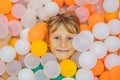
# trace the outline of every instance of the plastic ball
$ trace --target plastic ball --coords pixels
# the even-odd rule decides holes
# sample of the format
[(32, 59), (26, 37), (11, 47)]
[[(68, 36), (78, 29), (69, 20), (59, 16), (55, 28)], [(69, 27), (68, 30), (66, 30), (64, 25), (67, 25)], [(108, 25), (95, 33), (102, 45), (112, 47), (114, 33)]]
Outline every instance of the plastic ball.
[(10, 29), (12, 32), (12, 36), (18, 36), (20, 33), (22, 29), (22, 26), (20, 22), (16, 20), (13, 20), (9, 21), (8, 25)]
[(14, 3), (15, 3), (19, 1), (20, 0), (9, 0)]
[(110, 70), (114, 67), (120, 65), (120, 61), (119, 63), (120, 59), (120, 57), (118, 55), (114, 54), (111, 54), (107, 55), (104, 61), (105, 67), (109, 70)]
[(86, 24), (81, 24), (80, 27), (80, 32), (86, 30), (91, 32), (92, 30), (90, 26)]
[(104, 71), (100, 76), (99, 80), (111, 80), (110, 77), (110, 71)]
[(118, 16), (119, 18), (120, 20), (120, 10)]
[(58, 5), (54, 2), (50, 2), (46, 4), (44, 8), (45, 10), (46, 15), (49, 17), (51, 17), (57, 15), (59, 13), (59, 9)]
[(0, 23), (4, 24), (8, 24), (8, 17), (6, 15), (2, 14), (0, 14)]
[(64, 3), (64, 0), (51, 0), (56, 3), (58, 3), (56, 4), (60, 7), (62, 7)]
[(90, 69), (94, 67), (97, 63), (97, 58), (93, 53), (89, 52), (83, 52), (85, 53), (81, 53), (78, 59), (79, 63), (80, 66), (85, 69)]
[(96, 4), (99, 0), (85, 0), (87, 4), (91, 4), (92, 5)]
[(34, 55), (30, 53), (26, 55), (24, 59), (24, 63), (27, 68), (32, 69), (37, 68), (40, 64), (40, 57), (34, 56)]
[(23, 55), (27, 54), (30, 50), (30, 44), (28, 40), (23, 39), (19, 39), (19, 41), (18, 39), (15, 45), (15, 48), (18, 54)]
[(0, 61), (0, 75), (3, 75), (4, 74), (6, 70), (6, 66), (4, 62), (1, 60)]
[(120, 34), (120, 26), (119, 28), (120, 24), (120, 20), (116, 19), (113, 19), (109, 21), (108, 24), (110, 28), (110, 34), (112, 35), (116, 35)]
[(95, 76), (98, 76), (102, 74), (105, 68), (104, 65), (105, 64), (101, 61), (103, 60), (98, 60), (96, 66), (95, 64), (95, 68), (94, 66), (91, 70)]
[(70, 6), (75, 5), (75, 1), (73, 0), (64, 0), (65, 4), (68, 6)]
[(76, 77), (76, 80), (94, 80), (94, 76), (91, 70), (87, 69), (82, 69), (82, 68), (78, 70), (75, 77)]
[(87, 34), (80, 33), (76, 35), (73, 39), (72, 44), (75, 49), (80, 52), (84, 52), (90, 49), (90, 48), (92, 44), (93, 43), (89, 37), (90, 36), (85, 35)]
[[(47, 45), (44, 41), (40, 40), (35, 40), (37, 41), (33, 41), (30, 48), (31, 49), (31, 53), (36, 56), (42, 56), (46, 54), (47, 50)], [(37, 47), (36, 48), (36, 46), (37, 46)]]
[(11, 12), (13, 13), (11, 14), (17, 18), (21, 18), (24, 14), (26, 10), (27, 9), (23, 6), (25, 5), (20, 4), (17, 4), (13, 5)]
[(12, 4), (11, 4), (10, 0), (0, 0), (0, 14), (4, 14), (8, 13), (11, 9), (12, 8)]
[[(60, 75), (60, 68), (59, 64), (55, 61), (48, 61), (45, 65), (44, 67), (44, 71), (45, 75), (49, 78), (55, 78)], [(52, 65), (51, 66), (51, 64), (52, 64)]]
[(75, 0), (76, 5), (81, 6), (85, 5), (86, 3), (86, 1), (84, 0)]
[(105, 20), (108, 22), (113, 19), (118, 19), (118, 15), (119, 11), (117, 9), (115, 12), (111, 13), (106, 12), (104, 13), (105, 15)]
[(105, 44), (103, 42), (99, 41), (95, 41), (91, 47), (90, 51), (99, 59), (105, 57), (107, 53), (107, 49)]
[(42, 56), (41, 59), (41, 63), (43, 67), (48, 61), (57, 61), (56, 57), (54, 56), (56, 55), (51, 54), (53, 53), (47, 52), (46, 55)]
[(84, 22), (88, 20), (90, 14), (88, 9), (84, 7), (78, 7), (75, 11), (75, 12), (80, 20), (80, 22)]
[(30, 29), (28, 28), (23, 29), (20, 33), (20, 37), (21, 39), (25, 39), (28, 40), (28, 33)]
[(66, 11), (75, 11), (77, 8), (77, 6), (73, 5), (74, 6), (70, 6), (66, 8)]
[(91, 32), (87, 30), (84, 30), (80, 32), (83, 34), (87, 34), (85, 35), (89, 36), (89, 37), (93, 43), (94, 40), (94, 37), (92, 33)]
[(25, 68), (21, 70), (20, 70), (18, 74), (18, 79), (21, 80), (35, 80), (35, 75), (32, 70), (28, 69), (29, 68)]
[(22, 68), (22, 66), (20, 62), (16, 60), (12, 61), (6, 64), (6, 71), (8, 74), (13, 76), (18, 75), (19, 72)]
[(18, 39), (17, 38), (13, 38), (9, 41), (9, 45), (13, 47), (14, 47)]
[(21, 64), (23, 66), (21, 67), (26, 67), (24, 63), (25, 55), (19, 55), (18, 60)]
[(120, 80), (120, 75), (119, 77), (120, 71), (119, 72), (120, 68), (120, 65), (118, 66), (113, 67), (110, 71), (110, 79), (113, 80)]
[(69, 59), (64, 59), (66, 60), (61, 61), (60, 66), (61, 70), (61, 74), (66, 77), (70, 77), (74, 75), (75, 74), (77, 70), (77, 66), (76, 66), (75, 62)]
[(95, 13), (91, 15), (88, 19), (88, 24), (91, 26), (89, 27), (93, 27), (96, 23), (104, 22), (104, 20), (103, 16), (97, 13)]
[(71, 56), (71, 60), (73, 60), (76, 64), (79, 69), (80, 66), (78, 60), (79, 57), (81, 53), (80, 52), (76, 52)]
[(73, 78), (64, 78), (61, 80), (76, 80)]
[(16, 55), (16, 51), (13, 47), (9, 46), (4, 46), (6, 47), (1, 48), (0, 52), (0, 56), (1, 60), (3, 60), (5, 62), (10, 62), (15, 59)]
[(9, 32), (8, 26), (7, 26), (4, 24), (0, 23), (0, 39), (2, 39), (8, 36)]
[(0, 80), (4, 80), (1, 78), (0, 76)]
[(93, 26), (92, 34), (93, 32), (93, 34), (96, 39), (102, 40), (106, 38), (110, 35), (110, 30), (109, 25), (101, 22), (102, 23), (97, 23), (97, 24)]
[(114, 12), (119, 8), (119, 4), (118, 0), (106, 0), (104, 1), (103, 2), (103, 6), (104, 10), (110, 13)]
[(32, 42), (36, 40), (40, 40), (38, 39), (43, 40), (44, 39), (47, 32), (47, 23), (45, 26), (45, 23), (41, 23), (43, 22), (37, 24), (29, 30), (28, 35), (29, 41)]
[(22, 27), (29, 28), (33, 27), (36, 23), (37, 14), (34, 10), (30, 9), (27, 9), (25, 13), (21, 18), (21, 24), (24, 26)]
[(12, 76), (7, 79), (8, 80), (18, 80), (18, 77)]
[(38, 79), (45, 80), (51, 80), (45, 75), (43, 70), (37, 70), (39, 71), (35, 72), (35, 80), (40, 80)]
[(119, 48), (120, 50), (120, 39), (118, 37), (114, 36), (108, 36), (110, 37), (106, 38), (104, 42), (109, 52), (116, 52)]

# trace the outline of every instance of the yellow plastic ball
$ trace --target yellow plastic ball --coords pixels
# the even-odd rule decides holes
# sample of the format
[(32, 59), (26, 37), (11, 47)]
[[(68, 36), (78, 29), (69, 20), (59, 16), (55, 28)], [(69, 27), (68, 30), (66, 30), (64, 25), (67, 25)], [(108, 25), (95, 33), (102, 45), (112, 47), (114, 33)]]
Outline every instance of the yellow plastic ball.
[(18, 39), (17, 38), (13, 38), (9, 41), (9, 45), (13, 47), (14, 47), (16, 42)]
[(31, 48), (31, 53), (36, 56), (42, 56), (46, 54), (47, 50), (47, 45), (44, 41), (40, 40), (37, 40), (33, 41), (30, 48)]
[(69, 59), (67, 59), (63, 60), (60, 64), (61, 72), (62, 75), (66, 77), (70, 77), (74, 75), (76, 73), (77, 67), (74, 61), (73, 61)]

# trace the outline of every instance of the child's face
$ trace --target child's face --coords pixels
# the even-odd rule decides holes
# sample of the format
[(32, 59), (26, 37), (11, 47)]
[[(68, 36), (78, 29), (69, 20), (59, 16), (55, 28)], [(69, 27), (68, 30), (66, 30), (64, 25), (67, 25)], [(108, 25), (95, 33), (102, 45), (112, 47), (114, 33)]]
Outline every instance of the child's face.
[(76, 34), (69, 33), (62, 24), (56, 31), (52, 33), (50, 32), (49, 40), (51, 52), (60, 60), (62, 60), (70, 57), (75, 51), (75, 50), (72, 46), (72, 42), (73, 38), (75, 35)]

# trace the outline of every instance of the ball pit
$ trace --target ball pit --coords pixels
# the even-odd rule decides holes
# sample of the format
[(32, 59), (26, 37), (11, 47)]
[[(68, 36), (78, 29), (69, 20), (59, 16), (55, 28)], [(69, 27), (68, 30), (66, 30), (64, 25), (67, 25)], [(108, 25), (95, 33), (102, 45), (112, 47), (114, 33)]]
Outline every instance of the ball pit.
[[(120, 0), (0, 0), (0, 80), (120, 80), (120, 38)], [(48, 25), (46, 21), (53, 16), (67, 12), (68, 11), (74, 11), (79, 19), (80, 25), (79, 30), (81, 31), (73, 38), (72, 45), (76, 51), (69, 59), (61, 60), (63, 61), (58, 61), (54, 54), (49, 51), (49, 44), (46, 38), (48, 35)]]

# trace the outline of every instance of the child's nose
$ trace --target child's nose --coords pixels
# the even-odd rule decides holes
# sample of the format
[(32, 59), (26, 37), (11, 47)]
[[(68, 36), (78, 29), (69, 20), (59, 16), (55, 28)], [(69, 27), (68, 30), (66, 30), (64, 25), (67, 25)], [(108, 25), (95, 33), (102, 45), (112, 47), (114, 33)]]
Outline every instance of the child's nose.
[(66, 46), (66, 41), (65, 40), (61, 40), (60, 46), (61, 45), (62, 47)]

